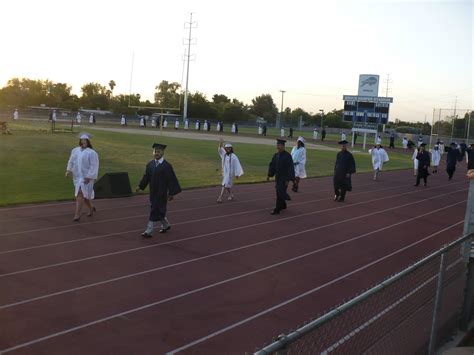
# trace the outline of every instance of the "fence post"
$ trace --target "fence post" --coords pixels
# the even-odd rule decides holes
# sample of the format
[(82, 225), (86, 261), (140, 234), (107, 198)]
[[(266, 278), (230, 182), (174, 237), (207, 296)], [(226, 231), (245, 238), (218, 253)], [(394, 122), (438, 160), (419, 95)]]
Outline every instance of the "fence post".
[(428, 354), (433, 355), (435, 352), (437, 337), (437, 331), (440, 312), (441, 311), (442, 301), (443, 288), (444, 276), (446, 268), (446, 254), (444, 251), (441, 255), (440, 265), (439, 269), (438, 278), (433, 314), (431, 329), (430, 337)]

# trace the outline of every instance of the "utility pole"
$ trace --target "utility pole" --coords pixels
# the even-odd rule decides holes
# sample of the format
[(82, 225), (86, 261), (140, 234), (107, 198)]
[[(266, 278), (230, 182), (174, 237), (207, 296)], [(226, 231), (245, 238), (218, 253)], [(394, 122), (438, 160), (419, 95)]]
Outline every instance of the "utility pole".
[[(392, 82), (393, 84), (393, 80), (390, 79), (390, 74), (387, 74), (387, 79), (384, 81), (386, 85), (385, 97), (388, 97), (389, 91), (391, 91), (391, 89), (389, 87)], [(386, 132), (385, 131), (385, 124), (383, 124), (382, 133)]]
[(454, 134), (454, 128), (455, 122), (454, 124), (456, 117), (457, 101), (457, 95), (455, 98), (454, 113), (452, 119), (452, 127), (451, 138), (451, 142), (452, 142)]
[(287, 91), (281, 90), (280, 91), (282, 94), (281, 105), (280, 122), (280, 126), (279, 128), (283, 127), (282, 126), (283, 113), (284, 93)]
[(192, 30), (193, 28), (197, 28), (197, 22), (193, 22), (192, 17), (193, 19), (193, 14), (191, 11), (190, 16), (190, 21), (186, 23), (185, 24), (185, 28), (189, 28), (189, 35), (187, 41), (188, 48), (187, 52), (185, 56), (187, 61), (187, 67), (186, 82), (184, 100), (183, 117), (183, 121), (187, 118), (188, 102), (188, 94), (189, 74), (189, 70), (191, 54), (192, 34)]
[(324, 109), (319, 109), (319, 110), (321, 113), (321, 130), (324, 128), (323, 124), (324, 114)]

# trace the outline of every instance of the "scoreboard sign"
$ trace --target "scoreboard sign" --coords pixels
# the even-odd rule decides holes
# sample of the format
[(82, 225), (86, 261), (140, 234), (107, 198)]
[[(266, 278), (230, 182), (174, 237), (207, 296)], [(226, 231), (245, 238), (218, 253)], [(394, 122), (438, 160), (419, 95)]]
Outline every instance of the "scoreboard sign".
[(343, 98), (344, 102), (343, 121), (356, 123), (357, 122), (379, 124), (387, 124), (389, 117), (389, 105), (393, 102), (393, 98), (389, 97), (374, 97), (364, 96), (344, 95)]
[(378, 96), (379, 82), (379, 75), (366, 74), (362, 74), (359, 76), (359, 80), (358, 95), (361, 96), (365, 96), (376, 97)]

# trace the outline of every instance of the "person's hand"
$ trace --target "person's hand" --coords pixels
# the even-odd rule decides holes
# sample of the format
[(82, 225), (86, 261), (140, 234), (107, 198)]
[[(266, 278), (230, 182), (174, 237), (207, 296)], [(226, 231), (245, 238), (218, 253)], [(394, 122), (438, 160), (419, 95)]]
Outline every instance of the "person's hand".
[(168, 198), (168, 201), (172, 201), (174, 198), (173, 194), (172, 196), (171, 194)]
[(141, 190), (140, 187), (137, 186), (135, 190), (136, 194), (137, 193)]
[(90, 178), (84, 178), (84, 184), (88, 184), (91, 180)]

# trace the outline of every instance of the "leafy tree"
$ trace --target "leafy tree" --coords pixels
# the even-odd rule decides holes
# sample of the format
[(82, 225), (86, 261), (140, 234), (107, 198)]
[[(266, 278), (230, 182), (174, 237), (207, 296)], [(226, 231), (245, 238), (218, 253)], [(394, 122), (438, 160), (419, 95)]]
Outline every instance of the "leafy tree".
[(193, 118), (210, 119), (218, 119), (218, 112), (216, 108), (212, 106), (210, 102), (207, 99), (205, 95), (199, 92), (195, 92), (190, 94), (188, 98), (188, 104), (189, 102), (188, 111), (188, 116)]
[(251, 113), (256, 115), (262, 117), (268, 121), (275, 121), (276, 117), (278, 111), (271, 95), (269, 94), (263, 94), (252, 99)]
[(80, 100), (83, 107), (89, 108), (93, 108), (108, 109), (109, 107), (109, 98), (110, 96), (106, 87), (98, 83), (91, 82), (86, 84), (81, 87), (82, 95)]
[(223, 104), (230, 103), (230, 100), (226, 95), (222, 94), (214, 94), (212, 98), (214, 104)]
[(172, 82), (170, 83), (164, 79), (159, 85), (155, 87), (156, 91), (154, 97), (155, 104), (159, 104), (157, 105), (164, 108), (178, 108), (180, 101), (180, 95), (179, 90), (181, 86), (176, 82)]

